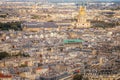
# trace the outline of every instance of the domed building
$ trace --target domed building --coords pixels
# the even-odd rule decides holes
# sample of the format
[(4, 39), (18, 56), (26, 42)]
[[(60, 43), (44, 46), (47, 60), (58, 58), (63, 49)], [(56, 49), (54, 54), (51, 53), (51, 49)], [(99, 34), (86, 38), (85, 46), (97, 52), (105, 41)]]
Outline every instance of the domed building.
[(80, 6), (79, 13), (77, 17), (77, 20), (74, 25), (76, 29), (77, 28), (89, 28), (91, 25), (89, 21), (87, 21), (86, 8), (85, 6)]

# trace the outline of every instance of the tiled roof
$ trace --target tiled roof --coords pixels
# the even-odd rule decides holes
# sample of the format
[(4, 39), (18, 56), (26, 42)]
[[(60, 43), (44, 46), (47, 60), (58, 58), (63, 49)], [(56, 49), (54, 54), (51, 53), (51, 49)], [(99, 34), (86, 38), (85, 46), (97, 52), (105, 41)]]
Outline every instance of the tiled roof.
[(12, 76), (10, 75), (5, 75), (1, 73), (0, 74), (0, 78), (12, 78)]

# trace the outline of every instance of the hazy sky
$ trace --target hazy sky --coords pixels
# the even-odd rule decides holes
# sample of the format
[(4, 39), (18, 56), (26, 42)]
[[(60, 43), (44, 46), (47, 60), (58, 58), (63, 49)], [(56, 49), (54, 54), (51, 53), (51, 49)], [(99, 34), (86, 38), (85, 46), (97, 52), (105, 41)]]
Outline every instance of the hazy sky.
[[(88, 0), (91, 1), (120, 1), (120, 0)], [(85, 1), (83, 0), (63, 0), (64, 1)], [(50, 0), (52, 1), (57, 1), (55, 0)], [(63, 1), (61, 0), (59, 0), (59, 1)], [(49, 0), (48, 0), (48, 1), (49, 1)]]
[[(90, 1), (120, 1), (120, 0), (87, 0)], [(63, 0), (64, 1), (85, 1), (83, 0)], [(50, 0), (52, 1), (57, 1), (55, 0)], [(59, 1), (63, 1), (61, 0), (59, 0)], [(49, 1), (49, 0), (48, 0), (48, 1)]]
[(63, 1), (67, 2), (66, 1), (68, 2), (71, 1), (69, 2), (74, 1), (90, 1), (88, 2), (97, 1), (109, 1), (107, 2), (114, 1), (120, 1), (120, 0), (47, 0), (50, 1), (56, 1), (54, 2), (59, 1)]
[(110, 1), (108, 2), (113, 1), (120, 1), (120, 0), (47, 0), (50, 1), (68, 1), (66, 2), (73, 1), (91, 1), (89, 2), (96, 1)]
[[(77, 1), (91, 1), (89, 2), (96, 1), (120, 1), (120, 0), (46, 0), (46, 1), (59, 2), (63, 1), (67, 2), (65, 1), (69, 2), (74, 1), (72, 2)], [(43, 0), (0, 0), (1, 1), (45, 1)]]

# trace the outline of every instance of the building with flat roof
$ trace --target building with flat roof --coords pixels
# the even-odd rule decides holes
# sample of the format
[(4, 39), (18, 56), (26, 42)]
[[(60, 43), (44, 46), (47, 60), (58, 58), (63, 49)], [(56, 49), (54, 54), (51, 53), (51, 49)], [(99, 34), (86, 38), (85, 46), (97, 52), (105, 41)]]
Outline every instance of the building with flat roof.
[(62, 42), (64, 42), (64, 44), (76, 43), (80, 43), (84, 42), (84, 40), (78, 39), (66, 39)]
[(59, 27), (53, 22), (26, 22), (21, 25), (23, 30), (24, 31), (37, 32), (41, 31), (42, 30), (55, 30)]

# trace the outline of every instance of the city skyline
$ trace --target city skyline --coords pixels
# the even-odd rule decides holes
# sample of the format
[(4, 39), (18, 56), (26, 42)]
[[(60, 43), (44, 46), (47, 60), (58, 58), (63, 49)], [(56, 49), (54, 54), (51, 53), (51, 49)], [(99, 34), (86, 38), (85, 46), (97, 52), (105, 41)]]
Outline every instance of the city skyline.
[(120, 80), (120, 0), (0, 0), (0, 80)]

